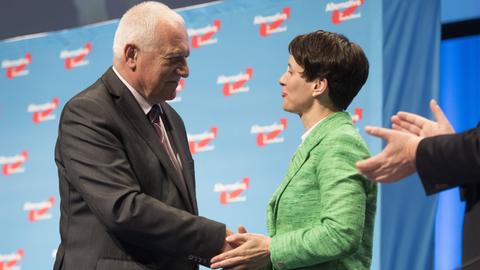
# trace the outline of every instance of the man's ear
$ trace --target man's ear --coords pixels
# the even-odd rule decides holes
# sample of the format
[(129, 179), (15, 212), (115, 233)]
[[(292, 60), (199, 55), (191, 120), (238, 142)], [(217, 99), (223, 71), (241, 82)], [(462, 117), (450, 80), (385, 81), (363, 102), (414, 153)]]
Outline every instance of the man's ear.
[(125, 62), (130, 69), (134, 71), (136, 69), (138, 54), (139, 50), (138, 49), (135, 45), (131, 44), (127, 44), (124, 48), (124, 58)]
[(323, 94), (327, 91), (328, 87), (328, 82), (326, 78), (322, 78), (324, 79), (316, 79), (314, 82), (313, 87), (312, 96), (315, 97), (319, 96)]

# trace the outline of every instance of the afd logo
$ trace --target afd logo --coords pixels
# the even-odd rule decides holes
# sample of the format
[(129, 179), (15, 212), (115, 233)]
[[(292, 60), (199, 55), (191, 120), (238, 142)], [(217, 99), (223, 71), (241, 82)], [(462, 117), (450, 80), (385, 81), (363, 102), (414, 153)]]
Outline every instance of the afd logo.
[(343, 22), (348, 20), (357, 19), (361, 17), (361, 12), (354, 13), (357, 11), (357, 8), (364, 4), (365, 0), (349, 0), (343, 2), (337, 3), (331, 2), (327, 3), (325, 10), (327, 12), (332, 12), (332, 16), (331, 20), (333, 24), (339, 24)]
[(12, 79), (16, 77), (23, 76), (25, 76), (29, 74), (29, 70), (26, 69), (28, 65), (32, 62), (32, 57), (31, 53), (26, 53), (24, 57), (22, 58), (17, 59), (13, 60), (6, 60), (2, 61), (1, 66), (6, 69), (6, 76), (8, 79)]
[(216, 21), (215, 19), (212, 26), (211, 24), (201, 28), (191, 29), (187, 29), (187, 33), (191, 38), (191, 47), (194, 48), (199, 48), (206, 45), (218, 43), (218, 39), (213, 37), (219, 30), (221, 26), (221, 21), (217, 19)]
[(80, 66), (89, 65), (89, 60), (85, 59), (88, 54), (92, 51), (92, 46), (91, 42), (87, 42), (84, 47), (74, 50), (62, 50), (60, 53), (60, 58), (65, 60), (65, 69), (70, 70), (76, 67)]
[(252, 125), (250, 133), (253, 134), (257, 134), (256, 140), (257, 146), (262, 147), (269, 144), (280, 143), (284, 142), (284, 138), (279, 136), (287, 127), (287, 118), (281, 118), (279, 123), (275, 123), (271, 125), (264, 126), (256, 125)]
[(28, 112), (32, 113), (32, 119), (33, 123), (37, 124), (46, 121), (50, 120), (54, 120), (56, 116), (53, 112), (58, 108), (59, 103), (59, 99), (56, 97), (54, 97), (51, 102), (49, 102), (42, 104), (30, 104), (27, 109)]
[(254, 17), (254, 25), (260, 25), (259, 32), (261, 37), (265, 37), (275, 33), (283, 32), (287, 30), (287, 26), (284, 25), (284, 23), (291, 15), (291, 11), (290, 7), (285, 7), (282, 11), (273, 15), (268, 16), (264, 16), (258, 15)]
[(0, 156), (0, 165), (2, 165), (2, 171), (3, 175), (8, 176), (12, 174), (25, 172), (25, 168), (23, 166), (26, 161), (28, 157), (28, 152), (26, 151), (22, 151), (19, 155), (11, 157), (6, 157)]
[(240, 181), (236, 182), (232, 184), (228, 184), (218, 183), (214, 185), (214, 192), (219, 192), (220, 194), (219, 200), (222, 205), (224, 205), (235, 202), (242, 202), (246, 201), (246, 196), (242, 196), (242, 194), (245, 190), (250, 188), (250, 177), (245, 177)]
[(218, 131), (217, 127), (216, 127), (209, 128), (211, 129), (200, 134), (187, 134), (189, 144), (189, 148), (192, 155), (201, 152), (211, 151), (214, 150), (215, 146), (211, 145), (212, 139), (213, 141), (216, 137), (217, 139)]
[(28, 212), (28, 220), (31, 222), (35, 222), (40, 220), (44, 220), (51, 219), (52, 215), (50, 211), (53, 208), (55, 200), (54, 196), (50, 196), (47, 201), (37, 202), (36, 203), (30, 202), (25, 202), (23, 208), (23, 210)]
[(20, 270), (22, 266), (18, 265), (20, 263), (24, 256), (24, 250), (22, 249), (18, 249), (17, 252), (9, 254), (0, 254), (0, 270)]
[(221, 75), (217, 78), (217, 84), (223, 84), (223, 95), (226, 96), (230, 96), (233, 94), (237, 94), (243, 92), (249, 92), (250, 88), (251, 87), (245, 86), (245, 83), (251, 79), (253, 75), (253, 70), (252, 68), (248, 68), (243, 72), (233, 76), (229, 76)]
[(351, 114), (352, 120), (353, 125), (357, 124), (358, 122), (362, 120), (363, 116), (363, 109), (361, 108), (356, 108), (354, 109), (354, 113), (352, 116)]
[(184, 90), (185, 86), (185, 79), (181, 78), (183, 79), (180, 79), (176, 89), (176, 97), (173, 99), (166, 102), (170, 103), (174, 103), (179, 102), (182, 100), (182, 97), (178, 95)]

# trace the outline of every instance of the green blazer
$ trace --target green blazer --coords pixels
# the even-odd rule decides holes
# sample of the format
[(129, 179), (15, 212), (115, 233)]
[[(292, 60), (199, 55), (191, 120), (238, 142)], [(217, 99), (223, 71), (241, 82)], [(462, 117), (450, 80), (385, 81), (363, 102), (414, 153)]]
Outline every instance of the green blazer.
[(357, 172), (354, 162), (367, 158), (369, 154), (366, 144), (353, 126), (349, 114), (345, 112), (338, 112), (327, 117), (315, 127), (295, 153), (290, 163), (287, 174), (269, 202), (267, 213), (268, 230), (271, 240), (270, 249), (272, 265), (268, 269), (369, 269), (372, 255), (372, 243), (377, 191), (376, 185)]

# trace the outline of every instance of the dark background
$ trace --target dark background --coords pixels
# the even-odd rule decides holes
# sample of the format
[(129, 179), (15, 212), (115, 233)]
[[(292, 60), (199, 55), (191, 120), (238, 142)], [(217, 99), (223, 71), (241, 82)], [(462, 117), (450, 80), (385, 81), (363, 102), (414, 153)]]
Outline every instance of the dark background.
[[(30, 34), (53, 31), (71, 28), (104, 21), (120, 18), (125, 11), (134, 5), (145, 0), (1, 0), (0, 17), (0, 40)], [(441, 0), (442, 12), (442, 39), (454, 38), (455, 37), (472, 35), (480, 33), (480, 0)], [(157, 2), (161, 2), (172, 8), (179, 8), (211, 2), (218, 2), (215, 0), (161, 0)]]
[[(2, 0), (0, 11), (0, 40), (29, 34), (60, 30), (118, 18), (128, 9), (132, 6), (143, 1), (139, 0)], [(178, 8), (210, 2), (214, 2), (214, 0), (163, 0), (157, 2), (161, 2), (172, 8)]]

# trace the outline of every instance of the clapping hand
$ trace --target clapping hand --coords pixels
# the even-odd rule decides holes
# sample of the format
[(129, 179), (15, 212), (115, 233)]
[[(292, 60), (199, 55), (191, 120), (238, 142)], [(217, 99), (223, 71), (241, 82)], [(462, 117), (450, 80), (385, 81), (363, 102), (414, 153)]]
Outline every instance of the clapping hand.
[(430, 100), (430, 108), (436, 120), (436, 122), (430, 120), (418, 115), (406, 112), (400, 112), (393, 116), (391, 120), (393, 129), (409, 133), (421, 137), (428, 137), (445, 134), (450, 134), (455, 132), (452, 126), (435, 100)]
[(400, 112), (392, 117), (392, 129), (373, 127), (366, 127), (365, 129), (368, 134), (381, 138), (388, 142), (382, 152), (370, 158), (356, 163), (357, 169), (363, 174), (372, 180), (385, 183), (395, 182), (415, 172), (416, 168), (415, 164), (416, 158), (416, 152), (418, 145), (423, 138), (433, 136), (444, 134), (454, 133), (453, 128), (441, 109), (433, 99), (430, 103), (430, 107), (437, 121), (432, 121), (418, 115), (406, 112)]

